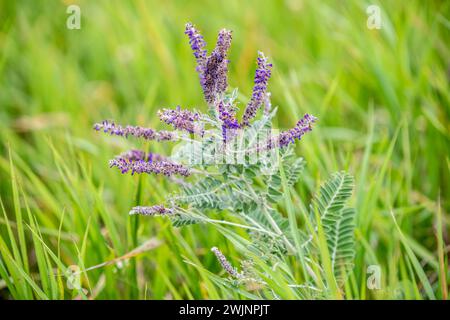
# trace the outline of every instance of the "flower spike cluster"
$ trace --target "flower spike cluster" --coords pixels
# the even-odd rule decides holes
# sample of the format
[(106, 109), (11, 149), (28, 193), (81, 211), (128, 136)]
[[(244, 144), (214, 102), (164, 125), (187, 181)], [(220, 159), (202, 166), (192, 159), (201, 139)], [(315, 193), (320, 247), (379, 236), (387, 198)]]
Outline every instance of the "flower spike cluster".
[[(267, 90), (268, 82), (271, 76), (272, 65), (262, 52), (258, 52), (257, 67), (255, 74), (252, 96), (243, 113), (242, 122), (236, 119), (237, 105), (235, 101), (237, 96), (236, 91), (231, 94), (226, 93), (228, 86), (228, 52), (231, 46), (232, 35), (231, 31), (223, 29), (219, 32), (215, 48), (209, 56), (206, 47), (206, 43), (199, 31), (189, 22), (185, 27), (185, 33), (188, 37), (190, 45), (195, 57), (201, 86), (210, 111), (209, 115), (182, 109), (179, 105), (174, 109), (161, 109), (158, 113), (160, 121), (173, 127), (174, 130), (181, 130), (195, 135), (193, 137), (179, 136), (176, 131), (158, 131), (151, 128), (128, 125), (124, 126), (108, 120), (94, 124), (94, 130), (108, 134), (127, 138), (131, 136), (150, 141), (187, 141), (197, 143), (197, 135), (205, 139), (209, 146), (215, 147), (217, 142), (223, 146), (233, 146), (234, 142), (226, 144), (236, 135), (237, 130), (252, 126), (251, 122), (255, 117), (259, 109), (264, 106), (265, 119), (269, 120), (272, 115), (271, 108), (270, 94)], [(194, 172), (200, 174), (208, 174), (207, 170), (196, 170), (158, 154), (145, 152), (141, 150), (132, 149), (123, 153), (108, 162), (111, 167), (117, 167), (122, 173), (141, 174), (161, 174), (173, 180), (181, 181), (178, 176), (187, 177)], [(276, 148), (283, 148), (300, 139), (303, 135), (312, 130), (312, 125), (317, 120), (314, 116), (307, 114), (299, 120), (294, 128), (285, 131), (274, 137), (264, 138), (263, 143), (247, 150), (261, 152)], [(167, 208), (161, 205), (134, 207), (129, 213), (153, 216), (158, 215), (171, 215), (177, 207)], [(220, 250), (214, 247), (212, 249), (224, 269), (233, 277), (238, 278), (242, 276), (227, 260)], [(178, 150), (182, 150), (177, 156), (182, 158), (188, 152), (196, 153), (195, 147), (183, 149), (184, 145)], [(210, 133), (206, 125), (222, 129), (222, 136)], [(202, 159), (209, 159), (209, 154), (201, 154)], [(209, 152), (207, 148), (202, 145), (201, 152)], [(228, 148), (223, 148), (219, 151), (228, 152)], [(259, 130), (257, 126), (253, 126), (249, 131), (255, 128)], [(182, 180), (181, 184), (190, 185)]]
[(189, 42), (190, 44), (197, 62), (197, 66), (196, 69), (199, 74), (201, 84), (205, 98), (208, 104), (214, 104), (217, 98), (225, 92), (228, 86), (227, 76), (229, 60), (227, 58), (227, 54), (231, 44), (232, 35), (230, 30), (222, 29), (219, 33), (216, 46), (211, 55), (207, 56), (207, 52), (204, 48), (206, 44), (203, 38), (197, 29), (189, 22), (186, 26), (185, 33), (189, 38)]

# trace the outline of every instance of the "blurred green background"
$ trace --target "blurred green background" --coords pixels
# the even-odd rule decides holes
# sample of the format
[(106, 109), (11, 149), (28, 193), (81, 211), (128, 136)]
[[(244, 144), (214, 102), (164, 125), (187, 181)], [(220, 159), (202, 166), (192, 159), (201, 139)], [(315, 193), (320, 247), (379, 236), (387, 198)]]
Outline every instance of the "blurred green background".
[[(105, 119), (114, 119), (121, 123), (163, 128), (155, 114), (159, 108), (181, 106), (206, 110), (196, 72), (194, 59), (184, 32), (184, 24), (190, 20), (202, 31), (209, 49), (213, 48), (218, 30), (224, 27), (233, 30), (230, 71), (230, 86), (238, 87), (243, 106), (251, 93), (257, 50), (263, 51), (275, 65), (269, 86), (273, 105), (280, 107), (276, 120), (279, 128), (291, 128), (305, 111), (318, 117), (319, 121), (314, 131), (297, 144), (297, 153), (307, 160), (306, 176), (296, 188), (295, 201), (308, 200), (324, 178), (334, 171), (347, 170), (356, 177), (356, 190), (352, 201), (358, 212), (356, 282), (353, 298), (394, 298), (390, 293), (399, 286), (421, 290), (420, 277), (412, 271), (405, 246), (415, 254), (438, 297), (442, 297), (446, 284), (447, 265), (450, 198), (450, 89), (450, 1), (310, 1), (302, 0), (268, 1), (14, 1), (0, 0), (0, 197), (3, 211), (0, 218), (0, 298), (77, 298), (65, 285), (64, 268), (71, 265), (93, 269), (83, 274), (82, 284), (90, 298), (143, 298), (154, 299), (187, 298), (229, 298), (208, 277), (182, 261), (186, 257), (218, 275), (221, 269), (208, 248), (218, 246), (233, 259), (240, 255), (219, 232), (208, 226), (193, 226), (180, 231), (161, 218), (128, 217), (129, 208), (137, 204), (154, 204), (162, 202), (166, 193), (174, 190), (174, 185), (160, 177), (123, 176), (108, 168), (107, 160), (130, 147), (149, 147), (157, 152), (169, 153), (171, 146), (105, 137), (94, 133), (92, 124)], [(364, 291), (366, 266), (372, 264), (381, 265), (383, 289), (376, 293)], [(81, 8), (81, 30), (70, 30), (66, 28), (67, 6), (75, 3)], [(366, 8), (375, 3), (381, 8), (382, 29), (368, 30)], [(403, 243), (390, 214), (394, 214), (406, 239)], [(131, 259), (117, 259), (146, 243)], [(442, 237), (442, 247), (437, 246), (436, 230)], [(442, 228), (436, 229), (436, 220), (442, 216)], [(414, 289), (409, 298), (420, 297)]]

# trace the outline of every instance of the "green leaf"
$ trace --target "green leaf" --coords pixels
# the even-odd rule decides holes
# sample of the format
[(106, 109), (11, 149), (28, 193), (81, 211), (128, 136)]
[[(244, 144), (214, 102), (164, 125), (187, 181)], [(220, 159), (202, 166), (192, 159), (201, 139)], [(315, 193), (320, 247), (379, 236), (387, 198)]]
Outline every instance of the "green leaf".
[(314, 198), (312, 210), (318, 210), (323, 228), (325, 233), (332, 269), (338, 284), (341, 285), (345, 282), (348, 273), (352, 270), (355, 253), (355, 242), (354, 238), (355, 222), (355, 216), (356, 214), (354, 209), (345, 207), (347, 201), (351, 195), (354, 183), (353, 177), (344, 172), (337, 172), (320, 188), (320, 194)]
[(288, 233), (289, 227), (289, 223), (288, 219), (282, 216), (280, 212), (272, 208), (266, 208), (269, 214), (272, 219), (272, 223), (262, 211), (264, 210), (259, 206), (252, 211), (248, 212), (248, 216), (255, 221), (260, 225), (265, 227), (270, 230), (273, 230), (272, 224), (274, 222), (282, 232), (284, 234)]
[(187, 186), (182, 186), (182, 192), (180, 196), (175, 197), (175, 200), (183, 204), (188, 204), (196, 208), (201, 209), (224, 209), (229, 206), (229, 200), (227, 196), (222, 193), (224, 189), (222, 181), (211, 177), (207, 177), (193, 185)]
[(201, 220), (185, 214), (178, 214), (171, 217), (172, 225), (175, 227), (180, 228), (188, 225), (197, 224), (202, 222)]

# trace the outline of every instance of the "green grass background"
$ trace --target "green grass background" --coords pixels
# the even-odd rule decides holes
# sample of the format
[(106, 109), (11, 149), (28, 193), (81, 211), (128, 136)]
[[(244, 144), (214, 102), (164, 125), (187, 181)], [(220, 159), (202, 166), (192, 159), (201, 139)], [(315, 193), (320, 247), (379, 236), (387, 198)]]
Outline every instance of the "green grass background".
[[(358, 212), (356, 233), (357, 251), (354, 274), (345, 289), (345, 297), (350, 299), (445, 298), (448, 285), (448, 242), (450, 199), (450, 117), (450, 3), (443, 1), (237, 1), (14, 1), (0, 0), (0, 298), (31, 299), (91, 298), (114, 299), (243, 298), (238, 294), (222, 290), (205, 272), (185, 263), (185, 258), (218, 275), (224, 276), (210, 248), (217, 245), (235, 264), (242, 256), (214, 227), (193, 225), (182, 230), (175, 229), (163, 218), (130, 217), (127, 212), (134, 204), (159, 204), (175, 186), (163, 178), (150, 176), (126, 176), (108, 168), (107, 160), (130, 147), (149, 147), (156, 152), (169, 153), (171, 145), (110, 138), (93, 132), (92, 123), (106, 119), (115, 119), (120, 122), (162, 128), (155, 114), (159, 108), (181, 106), (206, 110), (195, 70), (195, 62), (183, 31), (185, 22), (192, 21), (201, 31), (212, 49), (219, 29), (225, 27), (234, 31), (230, 60), (230, 86), (239, 88), (243, 106), (250, 95), (257, 51), (262, 50), (275, 63), (269, 87), (273, 104), (280, 107), (276, 119), (278, 128), (289, 128), (307, 111), (320, 119), (314, 131), (297, 144), (297, 153), (308, 161), (305, 176), (291, 193), (296, 214), (300, 217), (300, 201), (307, 203), (318, 186), (332, 171), (347, 170), (356, 177), (356, 189), (352, 201)], [(89, 270), (82, 274), (83, 294), (66, 286), (65, 269), (72, 265)], [(381, 266), (382, 284), (380, 291), (366, 288), (367, 267), (374, 264)], [(382, 11), (382, 29), (368, 30), (366, 7), (377, 3)], [(81, 30), (68, 30), (66, 7), (77, 3), (81, 9)]]

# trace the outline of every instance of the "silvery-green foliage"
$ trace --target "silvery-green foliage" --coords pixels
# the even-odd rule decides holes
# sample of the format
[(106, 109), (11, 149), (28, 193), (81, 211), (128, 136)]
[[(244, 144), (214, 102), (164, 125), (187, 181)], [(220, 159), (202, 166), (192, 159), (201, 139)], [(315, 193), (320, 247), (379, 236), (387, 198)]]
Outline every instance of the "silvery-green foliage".
[[(248, 235), (251, 240), (249, 250), (257, 253), (269, 263), (276, 257), (282, 257), (286, 255), (296, 255), (293, 235), (287, 218), (277, 207), (282, 202), (284, 189), (279, 168), (268, 173), (266, 164), (259, 160), (255, 163), (233, 164), (217, 164), (213, 166), (200, 164), (198, 168), (210, 173), (188, 186), (182, 186), (180, 191), (169, 198), (179, 208), (183, 207), (187, 210), (178, 210), (172, 218), (174, 226), (179, 227), (192, 224), (209, 222), (207, 217), (214, 211), (225, 213), (225, 217), (234, 217), (240, 219), (244, 225), (249, 226)], [(354, 252), (354, 209), (346, 207), (346, 203), (351, 195), (354, 179), (346, 173), (340, 172), (335, 174), (320, 188), (320, 192), (315, 196), (311, 204), (310, 222), (317, 232), (317, 225), (314, 210), (318, 211), (325, 234), (334, 274), (338, 284), (342, 285), (353, 266)], [(277, 165), (282, 166), (286, 179), (286, 187), (291, 188), (299, 182), (306, 163), (303, 158), (296, 156), (292, 146), (277, 150)], [(254, 146), (261, 131), (270, 127), (274, 112), (254, 122), (246, 132), (247, 148)], [(302, 254), (308, 261), (317, 257), (318, 250), (311, 237), (303, 230), (296, 230), (302, 243)], [(213, 158), (214, 148), (201, 149), (202, 157)], [(183, 154), (180, 150), (187, 150), (191, 146), (180, 146), (176, 155), (178, 160), (183, 160)], [(208, 121), (214, 123), (212, 116)], [(197, 212), (193, 216), (188, 212)], [(193, 155), (191, 150), (187, 153)], [(238, 281), (245, 281), (245, 278)]]
[[(249, 233), (250, 237), (256, 240), (255, 245), (263, 241), (270, 244), (274, 248), (273, 252), (283, 253), (287, 252), (286, 239), (292, 239), (288, 220), (274, 207), (279, 200), (282, 193), (280, 173), (277, 167), (268, 169), (268, 164), (264, 162), (264, 158), (258, 158), (255, 163), (246, 158), (244, 164), (216, 164), (212, 166), (201, 163), (197, 167), (202, 170), (210, 170), (211, 174), (201, 178), (188, 186), (182, 186), (177, 194), (173, 194), (169, 200), (181, 206), (200, 211), (206, 214), (208, 210), (224, 211), (241, 219), (250, 226), (255, 227)], [(299, 178), (305, 162), (302, 158), (296, 157), (291, 147), (277, 150), (276, 165), (282, 165), (288, 176), (288, 186), (293, 186)], [(254, 122), (245, 132), (246, 150), (254, 148), (261, 139), (260, 134), (266, 134), (266, 130), (271, 127), (271, 120), (275, 114), (275, 111)], [(214, 157), (215, 148), (204, 148), (196, 154), (191, 142), (185, 142), (187, 144), (179, 146), (173, 157), (178, 161), (192, 161), (192, 155), (210, 159)], [(175, 226), (180, 226), (202, 222), (201, 218), (194, 218), (184, 211), (178, 210), (177, 214), (172, 217)], [(214, 125), (215, 120), (211, 117), (206, 120)]]

